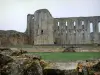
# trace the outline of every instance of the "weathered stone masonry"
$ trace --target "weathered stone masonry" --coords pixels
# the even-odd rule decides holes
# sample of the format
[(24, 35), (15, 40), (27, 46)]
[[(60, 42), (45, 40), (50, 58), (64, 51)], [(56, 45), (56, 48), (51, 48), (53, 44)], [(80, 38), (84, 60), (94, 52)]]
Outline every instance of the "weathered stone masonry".
[(25, 32), (26, 33), (22, 33), (14, 31), (0, 31), (0, 45), (6, 44), (9, 45), (23, 45), (27, 44), (36, 45), (41, 45), (58, 44), (60, 45), (65, 44), (69, 44), (67, 45), (72, 44), (100, 44), (100, 16), (83, 17), (76, 17), (60, 18), (53, 18), (49, 11), (46, 9), (42, 9), (35, 11), (35, 13), (33, 14), (28, 14), (27, 17), (27, 28)]
[[(71, 18), (55, 18), (54, 22), (55, 22), (54, 26), (57, 26), (55, 27), (55, 40), (58, 42), (62, 44), (93, 44), (93, 43), (98, 43), (99, 44), (100, 43), (100, 40), (99, 40), (99, 25), (100, 25), (99, 23), (100, 22), (100, 17), (94, 16), (94, 17), (71, 17)], [(91, 31), (92, 29), (90, 26), (92, 24), (93, 27), (93, 31)], [(59, 23), (59, 26), (58, 26), (58, 23)], [(59, 40), (56, 40), (56, 39), (59, 39)], [(61, 40), (60, 42), (59, 40)], [(59, 28), (59, 29), (58, 28)]]
[(93, 44), (95, 43), (100, 44), (99, 35), (100, 31), (99, 33), (100, 17), (100, 16), (83, 17), (77, 17), (61, 18), (53, 18), (49, 11), (46, 9), (39, 9), (41, 10), (37, 10), (34, 14), (28, 14), (27, 19), (28, 19), (27, 26), (27, 31), (26, 31), (29, 36), (30, 36), (31, 40), (30, 42), (34, 44), (34, 45), (49, 44)]
[(54, 24), (53, 22), (54, 20), (50, 13), (47, 9), (40, 9), (42, 10), (38, 10), (34, 13), (34, 17), (33, 15), (29, 14), (27, 18), (28, 22), (27, 21), (28, 25), (27, 27), (28, 27), (26, 32), (29, 36), (31, 38), (30, 42), (34, 44), (35, 45), (39, 45), (46, 44), (44, 45), (49, 44), (54, 44), (54, 36), (53, 38), (54, 32), (53, 33), (54, 29), (53, 30), (54, 26), (53, 28)]

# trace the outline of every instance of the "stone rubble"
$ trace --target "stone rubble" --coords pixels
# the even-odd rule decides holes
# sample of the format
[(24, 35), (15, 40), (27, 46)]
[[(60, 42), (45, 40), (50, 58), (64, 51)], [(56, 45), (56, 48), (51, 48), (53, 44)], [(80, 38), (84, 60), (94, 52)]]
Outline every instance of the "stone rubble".
[[(9, 48), (5, 48), (7, 49), (0, 48), (0, 75), (77, 75), (76, 66), (78, 61), (75, 62), (77, 63), (71, 62), (68, 63), (67, 61), (64, 65), (64, 63), (55, 63), (47, 62), (40, 58), (42, 57), (38, 55), (33, 55), (27, 54), (27, 52), (23, 50), (15, 51), (14, 51)], [(93, 60), (94, 61), (90, 60), (91, 61), (87, 60), (90, 62), (92, 62), (96, 65), (94, 65), (90, 68), (94, 69), (90, 72), (92, 73), (91, 75), (94, 73), (99, 73), (100, 71), (100, 60), (97, 61)], [(81, 62), (85, 63), (82, 61), (81, 61)]]

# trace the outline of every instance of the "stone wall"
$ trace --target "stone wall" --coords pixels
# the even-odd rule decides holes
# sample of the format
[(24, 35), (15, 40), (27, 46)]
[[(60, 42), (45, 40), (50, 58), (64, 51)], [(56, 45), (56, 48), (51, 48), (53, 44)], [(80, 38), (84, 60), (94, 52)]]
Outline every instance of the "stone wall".
[(33, 28), (34, 34), (34, 45), (38, 45), (36, 44), (40, 45), (45, 44), (43, 45), (48, 44), (54, 44), (53, 35), (53, 18), (49, 11), (46, 9), (40, 9), (42, 10), (37, 10), (34, 14), (34, 28), (33, 26), (34, 30)]
[[(53, 18), (49, 11), (46, 9), (39, 9), (41, 10), (37, 10), (34, 14), (34, 18), (30, 17), (32, 18), (28, 21), (28, 35), (33, 35), (29, 37), (31, 37), (31, 41), (35, 41), (33, 43), (34, 45), (49, 44), (61, 44), (59, 45), (66, 44), (97, 44), (95, 43), (100, 44), (99, 36), (100, 30), (99, 32), (100, 28), (100, 16), (83, 17), (76, 17), (60, 18)], [(30, 26), (32, 27), (29, 27)]]
[[(95, 16), (91, 17), (77, 17), (63, 18), (55, 18), (54, 21), (55, 25), (54, 23), (55, 27), (54, 26), (55, 30), (55, 34), (54, 32), (55, 37), (55, 41), (58, 43), (63, 44), (91, 44), (95, 43), (99, 44), (100, 43), (99, 40), (100, 42), (99, 37), (99, 32), (100, 34), (99, 29), (100, 17), (98, 16)], [(93, 32), (92, 30), (91, 26), (92, 28), (93, 25)], [(92, 23), (92, 26), (91, 25)]]
[(40, 45), (48, 45), (55, 44), (59, 45), (68, 44), (68, 45), (73, 44), (100, 44), (100, 39), (99, 41), (100, 35), (100, 16), (81, 17), (76, 17), (60, 18), (53, 18), (49, 11), (46, 9), (40, 9), (34, 12), (36, 13), (33, 14), (28, 14), (27, 17), (27, 28), (25, 32), (26, 33), (22, 33), (15, 31), (12, 30), (8, 31), (0, 31), (0, 45), (1, 45), (5, 44), (4, 45), (8, 44), (15, 45), (20, 44), (18, 45), (23, 44)]

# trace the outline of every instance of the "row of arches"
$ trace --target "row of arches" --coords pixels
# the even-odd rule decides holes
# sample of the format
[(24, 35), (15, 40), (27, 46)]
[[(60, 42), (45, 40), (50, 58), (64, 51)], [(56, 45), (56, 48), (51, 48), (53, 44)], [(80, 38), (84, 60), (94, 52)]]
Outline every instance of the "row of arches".
[[(90, 29), (90, 33), (94, 32), (93, 26), (94, 27), (92, 22), (91, 21), (89, 25)], [(85, 25), (84, 21), (81, 21), (80, 25), (81, 24), (82, 25), (82, 29), (84, 29), (84, 23)], [(98, 24), (98, 32), (100, 32), (100, 22), (96, 23)], [(74, 20), (73, 24), (75, 28), (76, 25), (76, 22)], [(68, 22), (66, 20), (65, 26), (66, 24), (66, 28), (68, 26)], [(60, 23), (59, 21), (57, 24), (59, 29)], [(67, 34), (67, 31), (66, 32)]]
[[(74, 20), (73, 25), (76, 26), (76, 22)], [(81, 21), (81, 25), (84, 25), (84, 21)], [(67, 20), (65, 25), (68, 26), (68, 23)], [(59, 21), (57, 25), (58, 25), (59, 27), (60, 23)]]
[[(93, 32), (94, 32), (93, 26), (94, 28), (93, 24), (94, 25), (91, 21), (90, 23), (90, 33)], [(97, 27), (98, 25), (98, 32), (100, 32), (100, 23), (99, 21)]]

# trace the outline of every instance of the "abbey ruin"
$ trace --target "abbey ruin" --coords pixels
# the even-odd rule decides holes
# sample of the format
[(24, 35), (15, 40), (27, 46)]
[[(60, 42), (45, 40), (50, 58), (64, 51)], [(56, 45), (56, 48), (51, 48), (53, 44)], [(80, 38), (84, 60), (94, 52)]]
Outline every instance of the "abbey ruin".
[[(3, 43), (2, 38), (3, 37), (4, 37), (13, 44), (21, 44), (17, 42), (19, 41), (17, 40), (21, 40), (18, 42), (22, 42), (20, 43), (24, 44), (41, 45), (45, 45), (56, 44), (60, 45), (64, 44), (68, 45), (66, 44), (100, 44), (100, 16), (81, 17), (70, 17), (66, 18), (68, 17), (62, 18), (53, 18), (49, 11), (46, 9), (42, 9), (35, 11), (35, 13), (33, 14), (28, 14), (27, 17), (27, 28), (25, 32), (26, 33), (20, 33), (20, 35), (19, 34), (17, 31), (17, 35), (18, 35), (20, 36), (12, 36), (11, 38), (11, 35), (16, 35), (14, 34), (9, 33), (9, 34), (7, 33), (10, 31), (6, 31), (5, 34), (0, 33), (0, 44), (2, 44)], [(12, 37), (12, 41), (11, 39)]]

